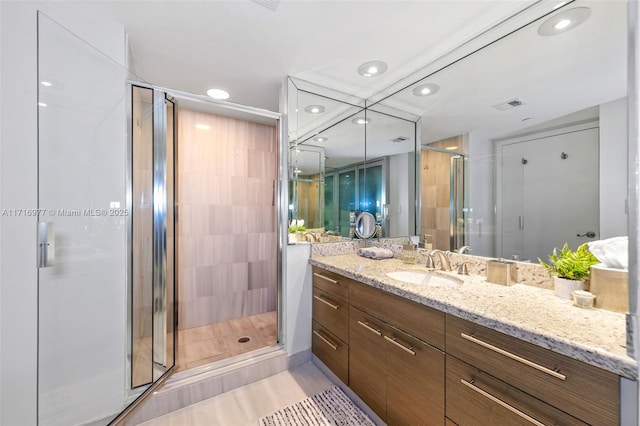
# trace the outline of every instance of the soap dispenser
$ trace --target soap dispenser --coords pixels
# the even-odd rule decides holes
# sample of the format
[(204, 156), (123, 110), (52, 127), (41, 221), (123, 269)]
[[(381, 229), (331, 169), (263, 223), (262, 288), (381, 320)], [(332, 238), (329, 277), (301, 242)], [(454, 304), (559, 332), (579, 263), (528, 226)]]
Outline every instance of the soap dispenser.
[(408, 264), (413, 264), (417, 263), (417, 248), (413, 243), (410, 238), (404, 246), (403, 244), (402, 259), (403, 263)]

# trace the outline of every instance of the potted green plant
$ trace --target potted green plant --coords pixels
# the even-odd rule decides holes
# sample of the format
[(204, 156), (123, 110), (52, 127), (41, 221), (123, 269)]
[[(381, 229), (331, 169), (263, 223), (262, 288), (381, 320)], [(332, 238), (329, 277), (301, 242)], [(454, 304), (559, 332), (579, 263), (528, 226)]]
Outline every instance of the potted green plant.
[(555, 247), (549, 258), (549, 264), (538, 258), (539, 263), (553, 276), (555, 294), (560, 297), (571, 299), (573, 291), (586, 289), (586, 281), (589, 276), (591, 266), (595, 264), (599, 263), (598, 259), (590, 252), (586, 243), (580, 245), (574, 252), (569, 247), (566, 242), (559, 253)]
[[(288, 228), (289, 233), (289, 237), (288, 242), (291, 243), (295, 243), (299, 240), (301, 241), (305, 239), (301, 235), (306, 231), (306, 227), (302, 225), (293, 225)], [(300, 238), (297, 237), (300, 236)]]

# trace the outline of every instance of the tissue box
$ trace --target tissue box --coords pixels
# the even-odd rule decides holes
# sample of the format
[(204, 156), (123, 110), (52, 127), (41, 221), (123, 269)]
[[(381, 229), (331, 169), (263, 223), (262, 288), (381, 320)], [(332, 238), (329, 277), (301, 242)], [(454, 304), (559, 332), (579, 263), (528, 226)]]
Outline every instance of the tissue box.
[(502, 260), (489, 260), (487, 263), (487, 282), (503, 285), (510, 286), (517, 282), (517, 276), (516, 263)]
[(590, 268), (590, 292), (596, 296), (595, 301), (595, 307), (607, 310), (623, 313), (628, 313), (628, 271), (619, 269), (608, 268), (600, 265), (595, 265)]

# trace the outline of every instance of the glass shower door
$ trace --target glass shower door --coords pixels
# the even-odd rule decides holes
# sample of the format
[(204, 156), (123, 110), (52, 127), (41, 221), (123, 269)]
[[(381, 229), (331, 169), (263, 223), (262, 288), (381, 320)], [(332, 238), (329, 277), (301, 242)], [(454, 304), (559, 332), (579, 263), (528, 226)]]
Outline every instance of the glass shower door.
[[(144, 193), (154, 209), (152, 238), (142, 235), (140, 248), (133, 250), (133, 224), (131, 165), (133, 154), (127, 140), (127, 118), (131, 100), (126, 83), (128, 71), (110, 58), (44, 15), (38, 14), (38, 206), (33, 213), (37, 215), (38, 249), (38, 425), (103, 425), (109, 423), (152, 383), (173, 365), (172, 331), (174, 326), (173, 305), (173, 229), (172, 159), (166, 134), (156, 128), (157, 108), (150, 110), (154, 137), (164, 134), (165, 166), (158, 165), (158, 156), (153, 152), (153, 179), (143, 184), (155, 185)], [(138, 388), (132, 385), (131, 313), (133, 296), (130, 285), (132, 270), (138, 256), (143, 264), (151, 257), (153, 268), (164, 268), (165, 281), (152, 277), (153, 289), (166, 290), (167, 297), (158, 302), (157, 309), (164, 310), (164, 322), (167, 330), (164, 354)], [(153, 305), (143, 312), (146, 317), (153, 316)], [(153, 149), (163, 149), (161, 143), (154, 143)], [(142, 328), (154, 322), (146, 320)], [(143, 226), (138, 232), (149, 232)], [(165, 222), (157, 221), (164, 214)]]

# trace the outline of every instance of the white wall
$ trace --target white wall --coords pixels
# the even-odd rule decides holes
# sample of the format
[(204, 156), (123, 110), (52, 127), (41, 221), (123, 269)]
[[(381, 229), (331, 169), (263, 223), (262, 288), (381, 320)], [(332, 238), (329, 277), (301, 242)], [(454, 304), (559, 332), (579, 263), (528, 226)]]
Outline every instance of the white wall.
[[(92, 19), (75, 4), (59, 2), (22, 2), (2, 1), (0, 5), (1, 24), (0, 29), (1, 56), (0, 81), (1, 100), (0, 159), (0, 209), (20, 209), (37, 207), (37, 129), (37, 17), (36, 10), (40, 9), (119, 62), (124, 63), (125, 41), (124, 30), (121, 26)], [(24, 216), (18, 217), (5, 215), (0, 218), (3, 232), (0, 236), (1, 257), (0, 320), (0, 425), (36, 425), (37, 401), (37, 365), (38, 271), (36, 267), (36, 218)], [(107, 382), (115, 381), (119, 388), (119, 402), (124, 399), (124, 331), (122, 324), (111, 321), (111, 313), (121, 318), (124, 311), (125, 291), (123, 269), (114, 268), (118, 279), (109, 287), (93, 288), (96, 302), (108, 307), (109, 318), (104, 318), (90, 306), (80, 306), (77, 311), (69, 310), (66, 321), (74, 325), (73, 329), (67, 329), (65, 338), (79, 340), (95, 337), (101, 333), (90, 334), (94, 327), (102, 327), (109, 335), (104, 337), (107, 341), (93, 347), (93, 353), (77, 361), (94, 370), (92, 378), (81, 373), (77, 378), (78, 382), (87, 381), (87, 393), (83, 395), (72, 394), (79, 389), (60, 388), (59, 398), (54, 405), (63, 412), (68, 401), (78, 396), (91, 403), (100, 403), (101, 399), (91, 392), (101, 389), (95, 384), (106, 378)], [(87, 140), (87, 144), (94, 143), (99, 147), (107, 140), (117, 149), (110, 154), (120, 155), (120, 159), (105, 157), (105, 165), (95, 169), (97, 176), (95, 184), (106, 190), (102, 185), (112, 183), (106, 173), (118, 173), (118, 169), (108, 170), (107, 162), (124, 160), (124, 124), (116, 111), (111, 118), (118, 121), (119, 132), (108, 124), (102, 124), (100, 133)], [(116, 351), (121, 366), (112, 371), (113, 362), (103, 363), (105, 354), (114, 355)], [(67, 382), (81, 371), (71, 364), (73, 370), (65, 372)], [(64, 312), (66, 299), (48, 305)], [(122, 239), (115, 235), (115, 240), (106, 237), (107, 244), (119, 245)], [(82, 289), (91, 294), (93, 282), (86, 282)], [(104, 195), (116, 200), (119, 195), (109, 193)], [(98, 207), (92, 199), (87, 207)], [(91, 410), (89, 416), (104, 415)], [(115, 342), (116, 348), (108, 347), (110, 341)], [(122, 185), (124, 176), (115, 184)], [(65, 348), (65, 342), (59, 341), (60, 347)], [(80, 419), (76, 417), (71, 422), (85, 421)], [(125, 167), (120, 163), (120, 172)], [(115, 398), (107, 395), (107, 400)]]
[(292, 354), (311, 349), (312, 288), (311, 266), (308, 262), (311, 250), (311, 244), (285, 245), (286, 266), (284, 288), (284, 325), (283, 329), (285, 346), (288, 353)]
[(626, 206), (627, 196), (627, 158), (628, 153), (627, 140), (627, 97), (600, 105), (600, 143), (599, 147), (600, 165), (600, 239), (628, 235)]
[(394, 155), (389, 157), (389, 198), (386, 203), (390, 204), (389, 218), (389, 228), (386, 235), (393, 237), (401, 237), (413, 235), (415, 231), (411, 229), (409, 224), (414, 222), (415, 218), (415, 200), (414, 196), (415, 180), (415, 156), (412, 152)]

